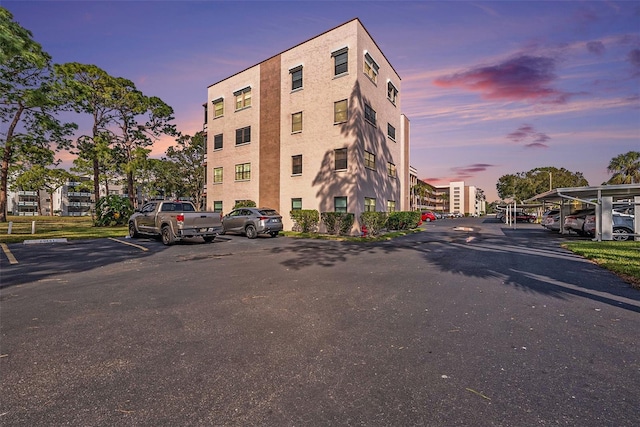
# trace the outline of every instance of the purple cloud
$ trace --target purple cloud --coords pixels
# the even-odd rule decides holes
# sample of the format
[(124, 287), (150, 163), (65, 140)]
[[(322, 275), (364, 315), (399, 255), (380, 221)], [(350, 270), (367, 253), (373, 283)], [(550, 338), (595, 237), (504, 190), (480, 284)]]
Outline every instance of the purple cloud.
[(601, 56), (605, 52), (605, 48), (604, 44), (600, 41), (590, 41), (592, 42), (587, 42), (586, 46), (588, 51), (591, 53)]
[(468, 90), (480, 92), (482, 97), (487, 99), (525, 100), (556, 103), (564, 103), (568, 99), (568, 94), (552, 88), (550, 84), (558, 78), (555, 74), (556, 62), (554, 58), (522, 55), (503, 62), (496, 65), (479, 67), (463, 72), (437, 78), (433, 83), (438, 87), (461, 87)]
[(628, 60), (634, 69), (634, 76), (636, 76), (640, 75), (640, 49), (634, 49), (628, 53)]
[(450, 169), (455, 173), (457, 179), (465, 179), (470, 178), (481, 172), (483, 172), (490, 168), (496, 166), (491, 164), (487, 164), (477, 163), (478, 164), (473, 164), (466, 166), (458, 167), (454, 167)]
[(524, 142), (529, 142), (524, 145), (527, 148), (548, 148), (548, 144), (544, 144), (552, 138), (547, 135), (541, 132), (537, 132), (533, 126), (526, 124), (524, 124), (515, 131), (508, 134), (507, 138), (515, 142), (519, 143)]

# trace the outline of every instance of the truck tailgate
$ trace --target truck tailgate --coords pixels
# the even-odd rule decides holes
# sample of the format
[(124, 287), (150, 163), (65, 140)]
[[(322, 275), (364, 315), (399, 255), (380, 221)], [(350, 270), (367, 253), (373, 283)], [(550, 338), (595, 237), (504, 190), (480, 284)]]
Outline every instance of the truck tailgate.
[(184, 222), (182, 227), (183, 229), (188, 228), (221, 228), (221, 223), (220, 218), (218, 213), (202, 212), (184, 212)]

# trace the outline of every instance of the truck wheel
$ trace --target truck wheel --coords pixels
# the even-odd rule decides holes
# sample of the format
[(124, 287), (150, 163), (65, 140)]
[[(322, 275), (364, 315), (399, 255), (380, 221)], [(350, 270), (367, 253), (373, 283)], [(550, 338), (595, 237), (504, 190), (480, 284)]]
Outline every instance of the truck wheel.
[(277, 237), (279, 233), (280, 232), (275, 231), (277, 232), (272, 232), (271, 231), (270, 236), (273, 238)]
[(130, 222), (129, 225), (128, 229), (129, 231), (129, 236), (132, 238), (137, 238), (139, 235), (139, 233), (138, 233), (134, 222)]
[(248, 238), (251, 239), (255, 239), (257, 236), (257, 232), (255, 226), (251, 225), (247, 225), (245, 229), (245, 233)]
[(166, 226), (163, 226), (161, 231), (162, 241), (164, 245), (171, 245), (175, 242), (175, 238), (169, 226), (165, 225)]
[(214, 241), (215, 237), (216, 236), (203, 236), (204, 242), (206, 243), (210, 243)]

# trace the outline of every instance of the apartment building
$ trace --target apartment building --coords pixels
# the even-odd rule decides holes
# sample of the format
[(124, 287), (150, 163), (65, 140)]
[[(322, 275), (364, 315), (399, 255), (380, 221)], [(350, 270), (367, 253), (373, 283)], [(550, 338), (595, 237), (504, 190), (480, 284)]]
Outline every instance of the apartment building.
[(478, 200), (478, 191), (476, 187), (465, 185), (465, 181), (456, 181), (444, 186), (435, 186), (436, 210), (445, 212), (460, 213), (469, 216), (478, 216), (484, 214), (486, 210), (486, 202), (483, 200)]
[[(51, 194), (44, 190), (34, 191), (8, 191), (8, 211), (10, 215), (25, 216), (35, 216), (39, 215), (48, 216), (52, 215), (69, 216), (89, 216), (94, 209), (93, 194), (87, 186), (88, 178), (78, 178), (78, 181), (69, 181), (64, 185), (57, 189)], [(125, 189), (122, 185), (112, 185), (109, 189), (109, 194), (121, 195), (126, 198)], [(106, 196), (106, 189), (104, 185), (100, 185), (101, 196)]]
[(212, 85), (208, 87), (208, 100), (205, 106), (205, 129), (207, 133), (206, 170), (206, 208), (228, 213), (239, 200), (253, 200), (259, 206), (276, 208), (282, 215), (286, 231), (292, 228), (289, 211), (297, 209), (316, 209), (320, 212), (334, 211), (355, 213), (356, 221), (353, 232), (359, 230), (359, 215), (365, 211), (396, 211), (409, 209), (409, 121), (401, 112), (401, 79), (360, 21), (354, 19)]

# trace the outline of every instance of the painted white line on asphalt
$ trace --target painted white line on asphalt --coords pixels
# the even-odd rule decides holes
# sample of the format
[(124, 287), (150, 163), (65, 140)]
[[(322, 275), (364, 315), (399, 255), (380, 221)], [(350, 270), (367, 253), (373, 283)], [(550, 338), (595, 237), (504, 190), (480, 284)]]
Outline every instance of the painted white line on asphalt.
[(0, 243), (0, 246), (7, 257), (11, 265), (12, 264), (18, 264), (18, 262), (5, 243)]
[(108, 239), (121, 243), (127, 245), (132, 246), (139, 249), (143, 251), (148, 251), (148, 248), (132, 243), (127, 242), (114, 238), (109, 237)]

